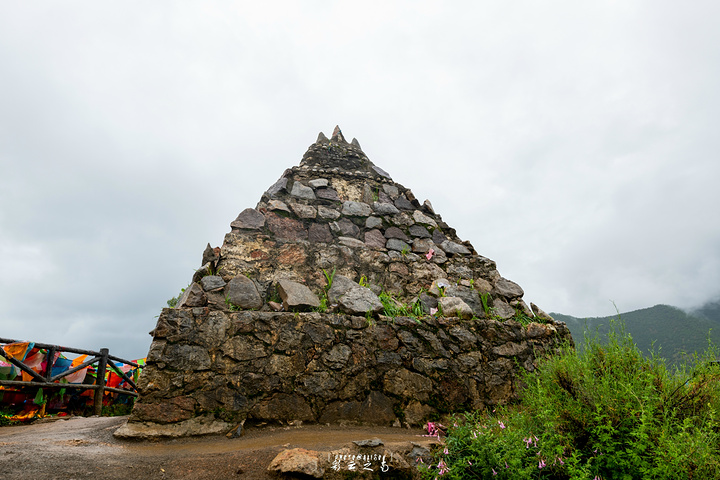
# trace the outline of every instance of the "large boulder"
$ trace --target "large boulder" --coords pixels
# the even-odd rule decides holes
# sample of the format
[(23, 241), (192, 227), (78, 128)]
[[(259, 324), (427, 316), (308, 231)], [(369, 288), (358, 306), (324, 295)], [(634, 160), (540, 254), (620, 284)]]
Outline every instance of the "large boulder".
[(278, 292), (282, 300), (285, 310), (291, 311), (306, 310), (319, 307), (320, 301), (318, 297), (305, 285), (288, 280), (278, 280), (277, 286)]
[(262, 307), (263, 301), (254, 282), (244, 275), (240, 274), (231, 279), (225, 287), (225, 293), (227, 301), (231, 304), (243, 310), (258, 309)]
[(268, 470), (272, 472), (284, 474), (297, 474), (317, 478), (322, 478), (325, 472), (324, 468), (321, 465), (321, 460), (318, 452), (308, 450), (301, 448), (285, 449), (277, 455), (268, 466)]
[(438, 305), (444, 316), (449, 317), (457, 317), (465, 319), (470, 319), (474, 315), (472, 310), (460, 297), (442, 297), (438, 299)]
[(349, 290), (342, 296), (338, 300), (339, 308), (346, 313), (356, 315), (364, 315), (370, 312), (374, 314), (379, 312), (384, 308), (377, 295), (372, 292), (369, 288), (363, 287), (358, 285), (358, 287)]

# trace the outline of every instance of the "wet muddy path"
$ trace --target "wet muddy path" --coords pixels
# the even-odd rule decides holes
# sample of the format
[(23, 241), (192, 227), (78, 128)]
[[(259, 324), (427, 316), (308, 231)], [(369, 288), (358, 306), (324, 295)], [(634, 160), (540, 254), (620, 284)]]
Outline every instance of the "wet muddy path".
[(422, 431), (379, 427), (349, 427), (312, 425), (297, 427), (269, 427), (249, 429), (242, 437), (231, 439), (221, 436), (155, 441), (128, 441), (115, 439), (112, 434), (125, 421), (127, 417), (74, 417), (69, 419), (41, 421), (28, 425), (0, 427), (0, 471), (6, 479), (61, 480), (105, 479), (109, 480), (156, 479), (197, 479), (201, 480), (247, 478), (277, 478), (268, 474), (266, 470), (273, 458), (282, 450), (297, 447), (324, 452), (337, 449), (354, 441), (378, 437), (387, 445), (427, 441)]

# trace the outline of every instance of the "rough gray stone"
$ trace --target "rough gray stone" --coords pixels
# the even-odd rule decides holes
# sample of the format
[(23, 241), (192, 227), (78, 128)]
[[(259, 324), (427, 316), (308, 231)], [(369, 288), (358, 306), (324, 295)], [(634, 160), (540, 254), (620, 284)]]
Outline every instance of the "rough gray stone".
[(210, 291), (223, 288), (225, 287), (226, 283), (220, 276), (214, 275), (209, 275), (211, 276), (206, 276), (201, 279), (200, 283), (205, 291)]
[(174, 344), (166, 346), (165, 353), (163, 360), (169, 363), (177, 370), (188, 370), (197, 371), (210, 369), (211, 363), (210, 357), (206, 349), (200, 346), (185, 345), (179, 344)]
[(494, 291), (493, 293), (509, 299), (521, 297), (524, 295), (523, 289), (516, 283), (501, 277), (495, 282)]
[(345, 201), (343, 204), (341, 213), (344, 215), (353, 216), (362, 216), (367, 217), (371, 215), (372, 211), (371, 207), (367, 204), (362, 202), (349, 201)]
[(290, 194), (293, 196), (310, 200), (315, 200), (316, 198), (315, 194), (312, 188), (304, 185), (296, 180), (293, 184)]
[(313, 219), (317, 217), (317, 209), (313, 206), (296, 203), (290, 203), (289, 205), (292, 210), (298, 217), (308, 219)]
[(235, 336), (226, 341), (223, 345), (222, 348), (223, 353), (239, 361), (243, 361), (254, 360), (260, 358), (267, 357), (268, 353), (263, 345), (260, 341), (247, 336)]
[(381, 218), (371, 216), (366, 219), (365, 226), (366, 228), (371, 229), (382, 227), (383, 222)]
[(337, 303), (339, 298), (352, 288), (360, 288), (360, 285), (348, 278), (340, 274), (336, 274), (333, 279), (331, 287), (328, 291), (328, 300), (332, 303)]
[(460, 298), (470, 307), (475, 315), (479, 317), (485, 317), (484, 308), (478, 292), (472, 288), (454, 284), (449, 286), (445, 290), (445, 295)]
[(263, 214), (252, 208), (247, 208), (241, 212), (233, 222), (231, 222), (231, 227), (242, 229), (252, 229), (256, 230), (262, 228), (265, 223), (265, 217)]
[(496, 315), (500, 318), (505, 320), (511, 318), (515, 315), (515, 310), (504, 300), (500, 298), (495, 298), (493, 301), (493, 307)]
[(316, 208), (318, 208), (318, 214), (321, 218), (325, 219), (329, 219), (333, 220), (339, 218), (341, 215), (339, 211), (320, 205)]
[(401, 210), (412, 210), (415, 208), (414, 207), (410, 201), (403, 195), (395, 199), (394, 203), (397, 208)]
[(453, 242), (449, 240), (446, 240), (439, 246), (447, 253), (453, 254), (468, 255), (471, 253), (469, 249), (463, 245)]
[(208, 243), (203, 253), (201, 264), (204, 266), (208, 264), (214, 264), (219, 258), (220, 248), (214, 248)]
[(244, 275), (240, 274), (231, 279), (225, 287), (225, 294), (228, 302), (242, 309), (258, 309), (263, 306), (263, 301), (254, 282)]
[(314, 179), (309, 181), (308, 184), (312, 187), (314, 188), (327, 187), (329, 183), (328, 179), (322, 178), (317, 178), (319, 179)]
[(442, 264), (446, 262), (447, 261), (447, 257), (445, 253), (440, 247), (436, 245), (433, 249), (434, 250), (433, 255), (431, 261), (434, 263), (438, 264)]
[(328, 352), (323, 356), (324, 360), (330, 368), (337, 370), (343, 368), (347, 363), (352, 353), (352, 349), (346, 345), (341, 344), (335, 346)]
[(190, 287), (186, 288), (185, 290), (178, 300), (176, 308), (191, 307), (197, 307), (205, 305), (207, 302), (207, 297), (201, 286), (197, 283), (193, 283)]
[(383, 184), (382, 188), (384, 192), (392, 198), (396, 198), (399, 196), (399, 192), (397, 187), (393, 185), (387, 184)]
[(234, 425), (217, 419), (211, 414), (194, 417), (182, 422), (164, 425), (153, 422), (128, 422), (113, 433), (114, 436), (118, 438), (147, 440), (148, 439), (173, 438), (217, 434), (225, 432)]
[(268, 210), (274, 211), (278, 210), (287, 212), (288, 213), (292, 213), (287, 205), (287, 204), (282, 201), (274, 199), (273, 199), (268, 202)]
[(449, 239), (438, 229), (434, 229), (432, 233), (432, 237), (434, 242), (438, 245), (442, 245), (442, 243)]
[(391, 179), (391, 176), (385, 171), (379, 167), (372, 165), (372, 170), (376, 172), (379, 175), (388, 179)]
[(411, 216), (405, 212), (401, 212), (391, 217), (390, 218), (390, 222), (397, 226), (410, 226), (415, 223)]
[(319, 188), (315, 191), (315, 195), (319, 198), (334, 201), (339, 201), (340, 199), (339, 195), (338, 195), (337, 191), (331, 188)]
[(394, 205), (390, 203), (386, 203), (374, 202), (372, 206), (374, 212), (380, 215), (393, 215), (399, 213), (399, 211)]
[(555, 320), (549, 315), (541, 309), (538, 306), (531, 302), (530, 306), (535, 316), (539, 319), (546, 322), (551, 322)]
[(369, 231), (365, 232), (364, 239), (365, 237), (365, 243), (370, 247), (384, 249), (386, 243), (386, 239), (380, 230), (374, 229)]
[(408, 236), (398, 227), (393, 226), (386, 229), (384, 235), (387, 239), (394, 238), (399, 239), (407, 243), (409, 240)]
[(320, 304), (318, 297), (305, 285), (285, 279), (277, 281), (278, 292), (283, 302), (284, 310), (292, 310), (314, 308), (318, 307)]
[(308, 240), (313, 243), (329, 243), (333, 241), (333, 237), (327, 224), (313, 224), (309, 227), (308, 234)]
[(317, 452), (308, 450), (301, 448), (294, 448), (292, 449), (284, 450), (277, 455), (268, 466), (268, 470), (272, 472), (278, 472), (284, 474), (297, 474), (304, 475), (316, 478), (323, 478), (325, 471), (321, 465), (320, 454)]
[(433, 227), (437, 227), (437, 223), (433, 219), (428, 216), (424, 214), (419, 210), (415, 210), (412, 215), (415, 222), (421, 224), (429, 225)]
[(279, 193), (283, 190), (285, 190), (287, 185), (288, 179), (283, 177), (277, 181), (265, 192), (269, 197), (273, 197)]
[(427, 198), (423, 203), (423, 207), (432, 214), (434, 215), (435, 213), (434, 209), (431, 203)]
[(349, 290), (337, 300), (341, 310), (349, 314), (356, 315), (364, 315), (368, 312), (376, 313), (382, 310), (383, 306), (376, 294), (369, 289), (365, 287), (358, 286)]
[(395, 238), (388, 239), (386, 244), (386, 248), (390, 250), (403, 251), (410, 251), (410, 246), (405, 242), (399, 239)]
[(352, 237), (348, 237), (340, 236), (337, 241), (342, 245), (353, 248), (362, 248), (366, 247), (365, 243), (358, 239)]
[(424, 254), (428, 252), (432, 248), (434, 251), (436, 246), (433, 241), (429, 238), (415, 238), (412, 243), (412, 251), (416, 253), (420, 253)]
[(277, 240), (296, 242), (300, 240), (306, 240), (308, 233), (301, 222), (295, 219), (282, 217), (272, 213), (268, 213), (266, 219), (268, 227), (275, 236)]
[(414, 237), (421, 238), (431, 238), (432, 236), (426, 227), (419, 225), (411, 225), (408, 230), (410, 234)]
[(336, 222), (332, 222), (330, 225), (331, 230), (340, 236), (352, 237), (357, 238), (360, 233), (360, 228), (352, 222), (346, 218), (342, 218), (342, 219)]
[(357, 441), (353, 441), (353, 443), (359, 447), (365, 447), (372, 448), (384, 445), (383, 441), (379, 438), (378, 437), (370, 439)]
[(473, 315), (473, 311), (463, 300), (458, 297), (439, 297), (438, 302), (439, 308), (445, 317), (457, 317), (465, 319), (470, 319)]

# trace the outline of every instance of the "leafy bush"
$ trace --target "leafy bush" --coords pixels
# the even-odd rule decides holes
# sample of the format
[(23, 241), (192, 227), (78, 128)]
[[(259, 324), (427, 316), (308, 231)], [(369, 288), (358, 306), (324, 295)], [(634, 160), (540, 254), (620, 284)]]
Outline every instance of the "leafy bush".
[(671, 371), (655, 356), (645, 357), (620, 325), (616, 324), (604, 345), (595, 338), (586, 338), (584, 349), (577, 351), (569, 348), (540, 362), (537, 372), (524, 375), (525, 388), (519, 404), (488, 413), (472, 413), (456, 420), (449, 430), (444, 451), (436, 454), (436, 463), (424, 472), (427, 478), (441, 477), (450, 479), (471, 478), (506, 479), (548, 478), (559, 479), (659, 479), (720, 478), (720, 424), (717, 417), (720, 404), (720, 369), (715, 362), (717, 350), (711, 345), (704, 357), (697, 357), (689, 364)]

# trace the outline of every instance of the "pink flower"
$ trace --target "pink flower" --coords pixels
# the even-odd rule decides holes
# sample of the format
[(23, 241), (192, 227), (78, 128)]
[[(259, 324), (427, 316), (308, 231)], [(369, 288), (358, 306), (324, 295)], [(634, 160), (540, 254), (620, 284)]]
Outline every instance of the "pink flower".
[(492, 468), (492, 472), (495, 477), (497, 474), (497, 472), (493, 469)]
[(506, 427), (503, 422), (499, 421), (498, 422), (498, 423), (501, 429), (505, 429)]
[(472, 466), (472, 462), (469, 460), (468, 459), (468, 463), (471, 467)]
[(538, 465), (538, 468), (541, 469), (546, 466), (546, 463), (541, 459)]
[(435, 315), (438, 311), (438, 309), (436, 308), (430, 308), (430, 315)]
[(430, 248), (426, 255), (427, 260), (431, 260), (435, 252), (434, 249)]
[(449, 451), (447, 447), (445, 447), (443, 452), (445, 455), (449, 455)]

